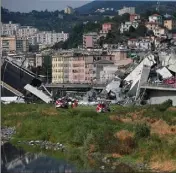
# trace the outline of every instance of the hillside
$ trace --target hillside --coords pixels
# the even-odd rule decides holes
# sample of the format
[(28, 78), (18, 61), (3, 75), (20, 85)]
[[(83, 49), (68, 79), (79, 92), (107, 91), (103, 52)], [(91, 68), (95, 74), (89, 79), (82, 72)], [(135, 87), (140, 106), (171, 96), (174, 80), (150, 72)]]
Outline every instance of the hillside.
[[(78, 12), (83, 14), (93, 13), (96, 9), (101, 8), (113, 8), (117, 10), (121, 9), (124, 6), (130, 7), (131, 6), (136, 7), (136, 12), (139, 13), (140, 13), (146, 10), (151, 9), (149, 10), (154, 10), (156, 7), (157, 1), (122, 1), (117, 1), (119, 0), (113, 1), (109, 1), (105, 0), (99, 1), (101, 0), (95, 0), (95, 1), (88, 3), (76, 9)], [(175, 11), (176, 7), (176, 2), (173, 2), (163, 1), (161, 2), (160, 3), (160, 10), (165, 12), (172, 13)]]

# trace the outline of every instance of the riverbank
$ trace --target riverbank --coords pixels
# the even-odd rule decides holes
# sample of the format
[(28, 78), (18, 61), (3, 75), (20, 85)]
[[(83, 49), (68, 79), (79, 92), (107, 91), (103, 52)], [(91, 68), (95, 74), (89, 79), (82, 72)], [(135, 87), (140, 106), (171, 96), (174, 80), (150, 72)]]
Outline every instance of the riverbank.
[[(95, 111), (95, 107), (79, 107), (76, 109), (71, 109), (65, 110), (61, 109), (57, 110), (52, 105), (42, 104), (10, 104), (8, 105), (2, 105), (2, 111), (1, 115), (2, 119), (2, 126), (16, 127), (16, 133), (13, 137), (13, 142), (18, 144), (18, 141), (48, 141), (55, 144), (59, 142), (65, 146), (66, 151), (66, 156), (70, 161), (74, 161), (75, 163), (87, 168), (91, 168), (95, 167), (106, 170), (106, 169), (114, 171), (121, 163), (125, 163), (140, 171), (150, 168), (152, 170), (173, 172), (176, 168), (176, 107), (168, 108), (164, 105), (156, 106), (134, 107), (126, 107), (114, 106), (114, 112), (103, 114), (97, 114)], [(57, 158), (57, 151), (52, 152), (52, 154)], [(51, 152), (45, 151), (49, 154)]]

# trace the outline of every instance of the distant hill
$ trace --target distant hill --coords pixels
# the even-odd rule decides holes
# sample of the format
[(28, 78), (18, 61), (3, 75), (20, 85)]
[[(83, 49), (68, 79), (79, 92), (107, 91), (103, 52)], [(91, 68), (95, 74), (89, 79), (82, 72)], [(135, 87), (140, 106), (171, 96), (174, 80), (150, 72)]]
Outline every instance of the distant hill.
[[(87, 14), (92, 13), (99, 8), (113, 8), (117, 10), (118, 10), (124, 7), (124, 6), (131, 7), (129, 6), (134, 7), (136, 8), (136, 12), (139, 13), (143, 12), (147, 10), (154, 10), (156, 9), (157, 1), (128, 1), (124, 0), (122, 1), (116, 0), (112, 1), (108, 0), (96, 0), (82, 6), (78, 8), (76, 8), (77, 11), (82, 14)], [(162, 1), (160, 3), (160, 10), (168, 13), (172, 13), (176, 12), (176, 2)]]

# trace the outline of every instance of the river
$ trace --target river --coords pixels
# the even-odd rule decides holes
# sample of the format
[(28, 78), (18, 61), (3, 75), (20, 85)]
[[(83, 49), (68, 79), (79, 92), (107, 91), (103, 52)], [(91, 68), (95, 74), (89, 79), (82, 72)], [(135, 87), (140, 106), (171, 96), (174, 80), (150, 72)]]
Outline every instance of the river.
[(1, 147), (1, 171), (4, 173), (35, 173), (33, 172), (42, 173), (58, 173), (62, 172), (67, 173), (75, 172), (76, 170), (74, 166), (67, 163), (66, 161), (54, 159), (54, 158), (47, 156), (42, 153), (35, 153), (37, 154), (27, 152), (22, 149), (16, 147), (9, 143), (7, 143), (2, 146)]

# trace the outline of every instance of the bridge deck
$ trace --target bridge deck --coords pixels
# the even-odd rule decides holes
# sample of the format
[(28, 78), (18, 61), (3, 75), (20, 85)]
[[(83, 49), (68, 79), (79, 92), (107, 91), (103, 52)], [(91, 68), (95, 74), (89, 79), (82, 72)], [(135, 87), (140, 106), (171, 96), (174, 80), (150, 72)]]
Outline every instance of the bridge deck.
[(92, 85), (88, 84), (80, 84), (66, 83), (61, 83), (59, 84), (45, 84), (45, 87), (48, 88), (90, 88), (101, 89), (105, 87), (105, 85), (103, 84)]

